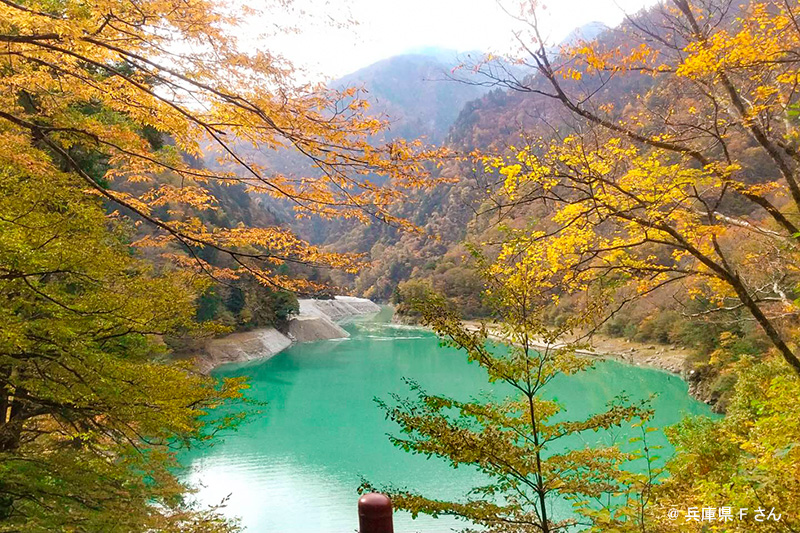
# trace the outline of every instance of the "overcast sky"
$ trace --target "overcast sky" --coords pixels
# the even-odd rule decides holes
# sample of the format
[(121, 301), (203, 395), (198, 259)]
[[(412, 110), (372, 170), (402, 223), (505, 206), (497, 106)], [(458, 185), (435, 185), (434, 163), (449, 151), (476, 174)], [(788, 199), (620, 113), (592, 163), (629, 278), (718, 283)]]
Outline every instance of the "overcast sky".
[[(290, 60), (324, 76), (336, 78), (382, 59), (426, 47), (437, 47), (466, 51), (477, 50), (502, 53), (510, 50), (513, 39), (512, 31), (520, 26), (498, 5), (498, 0), (307, 0), (316, 4), (300, 25), (306, 30), (294, 35), (272, 36), (270, 40), (272, 50), (278, 49)], [(539, 24), (547, 29), (552, 45), (560, 42), (572, 29), (592, 21), (599, 21), (613, 27), (623, 19), (624, 13), (634, 13), (644, 6), (653, 4), (657, 0), (551, 0), (545, 3), (544, 20)], [(326, 24), (331, 18), (341, 20), (351, 18), (358, 23), (342, 29)], [(519, 2), (501, 0), (508, 10), (517, 14)]]

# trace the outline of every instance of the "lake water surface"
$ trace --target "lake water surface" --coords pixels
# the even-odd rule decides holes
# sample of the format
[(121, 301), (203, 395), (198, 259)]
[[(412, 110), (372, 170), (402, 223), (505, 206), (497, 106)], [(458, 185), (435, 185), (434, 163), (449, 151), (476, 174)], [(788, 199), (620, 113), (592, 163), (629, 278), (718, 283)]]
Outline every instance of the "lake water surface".
[[(467, 363), (463, 353), (439, 346), (437, 337), (423, 329), (390, 324), (379, 319), (351, 323), (345, 327), (353, 335), (348, 339), (295, 345), (271, 359), (258, 363), (225, 366), (214, 373), (219, 376), (248, 376), (251, 383), (247, 396), (267, 403), (250, 422), (218, 439), (212, 447), (192, 450), (181, 457), (189, 480), (201, 488), (198, 496), (203, 503), (214, 504), (230, 494), (224, 513), (240, 518), (249, 533), (349, 533), (357, 530), (356, 489), (363, 477), (378, 485), (387, 483), (422, 491), (435, 497), (457, 497), (482, 481), (477, 473), (468, 469), (453, 470), (440, 460), (410, 455), (393, 447), (385, 435), (398, 430), (374, 404), (374, 397), (387, 399), (390, 392), (409, 393), (401, 378), (412, 378), (429, 391), (466, 399), (492, 390), (481, 367)], [(583, 418), (599, 410), (622, 391), (634, 399), (643, 399), (656, 392), (654, 425), (661, 427), (673, 424), (686, 414), (709, 414), (709, 408), (687, 396), (687, 385), (676, 376), (664, 372), (607, 361), (586, 372), (550, 383), (548, 393), (563, 403), (571, 419)], [(409, 515), (395, 514), (395, 533), (451, 531), (460, 524), (450, 520), (423, 517), (412, 521)], [(660, 444), (667, 443), (660, 431), (648, 436)], [(610, 438), (592, 433), (588, 439)], [(615, 438), (628, 440), (623, 433)]]

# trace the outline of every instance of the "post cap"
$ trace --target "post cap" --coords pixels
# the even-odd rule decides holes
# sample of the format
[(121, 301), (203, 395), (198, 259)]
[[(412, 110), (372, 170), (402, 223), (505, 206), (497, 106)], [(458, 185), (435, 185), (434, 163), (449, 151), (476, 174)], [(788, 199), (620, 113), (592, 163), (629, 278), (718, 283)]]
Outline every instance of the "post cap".
[(358, 501), (359, 517), (369, 517), (374, 518), (392, 516), (392, 507), (390, 498), (384, 494), (380, 493), (368, 493), (361, 496)]

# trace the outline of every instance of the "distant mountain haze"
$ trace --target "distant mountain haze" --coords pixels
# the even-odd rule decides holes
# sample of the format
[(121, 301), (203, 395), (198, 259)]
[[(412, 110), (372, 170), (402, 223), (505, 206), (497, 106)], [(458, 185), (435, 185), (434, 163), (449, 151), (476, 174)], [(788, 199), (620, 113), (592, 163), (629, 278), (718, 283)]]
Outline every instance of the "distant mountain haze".
[(392, 124), (386, 134), (386, 141), (395, 138), (425, 138), (428, 142), (437, 143), (442, 141), (461, 110), (466, 103), (481, 96), (486, 91), (482, 87), (460, 83), (453, 79), (452, 71), (458, 64), (458, 54), (454, 51), (436, 49), (433, 55), (417, 54), (408, 54), (385, 59), (333, 82), (329, 85), (337, 90), (349, 87), (363, 87), (366, 91), (364, 98), (371, 104), (373, 112), (387, 116)]
[[(492, 87), (482, 84), (484, 80), (470, 72), (469, 66), (482, 61), (485, 53), (477, 50), (464, 52), (438, 47), (423, 47), (378, 62), (331, 82), (329, 86), (335, 89), (343, 89), (347, 87), (364, 87), (367, 92), (365, 99), (371, 103), (373, 111), (387, 116), (392, 124), (385, 139), (400, 138), (410, 139), (423, 138), (434, 143), (442, 142), (461, 111), (468, 102), (484, 95)], [(553, 51), (581, 40), (591, 41), (608, 28), (604, 23), (594, 21), (574, 29)], [(495, 62), (515, 76), (521, 78), (531, 74), (533, 70), (523, 65), (516, 65), (498, 57)]]
[(593, 40), (599, 36), (602, 33), (610, 28), (602, 22), (597, 21), (593, 21), (576, 28), (571, 32), (561, 41), (560, 46), (573, 44), (580, 40), (589, 41)]
[[(417, 53), (405, 54), (385, 59), (329, 83), (329, 88), (341, 90), (352, 86), (364, 90), (358, 96), (370, 103), (369, 114), (389, 121), (390, 127), (373, 139), (375, 144), (381, 144), (396, 139), (419, 139), (432, 144), (441, 144), (467, 102), (477, 99), (487, 92), (488, 88), (457, 81), (455, 77), (464, 78), (461, 74), (456, 75), (452, 71), (462, 62), (475, 62), (484, 55), (479, 51), (462, 53), (452, 50), (431, 47), (422, 49)], [(256, 152), (246, 146), (239, 147), (257, 162), (279, 173), (292, 174), (307, 174), (313, 171), (307, 158), (291, 150), (261, 150)], [(215, 169), (217, 164), (213, 153), (208, 153), (204, 164)]]

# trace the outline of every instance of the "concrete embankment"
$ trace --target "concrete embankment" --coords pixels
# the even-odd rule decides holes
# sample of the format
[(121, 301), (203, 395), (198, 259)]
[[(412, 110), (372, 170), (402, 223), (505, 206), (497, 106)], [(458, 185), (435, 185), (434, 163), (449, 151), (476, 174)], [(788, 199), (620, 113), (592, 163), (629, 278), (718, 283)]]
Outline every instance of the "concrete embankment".
[(237, 333), (208, 341), (202, 351), (195, 357), (196, 365), (199, 371), (206, 373), (217, 366), (228, 363), (243, 362), (261, 358), (269, 358), (290, 346), (293, 341), (275, 328), (261, 328), (256, 330)]
[(338, 323), (352, 318), (374, 314), (380, 312), (380, 306), (367, 299), (343, 296), (330, 300), (300, 299), (300, 313), (289, 320), (283, 331), (272, 328), (261, 328), (250, 331), (237, 333), (208, 341), (201, 352), (195, 356), (196, 366), (199, 371), (206, 373), (214, 368), (223, 364), (271, 358), (294, 343), (343, 338), (349, 337), (349, 333), (341, 327)]
[(380, 307), (369, 299), (346, 296), (336, 296), (335, 299), (327, 300), (303, 299), (299, 300), (300, 310), (298, 318), (306, 316), (322, 316), (334, 321), (343, 321), (353, 317), (364, 315), (374, 314), (380, 312)]
[(349, 333), (338, 324), (326, 316), (310, 316), (301, 314), (289, 321), (285, 330), (285, 335), (294, 342), (307, 342), (321, 340), (343, 338), (348, 337)]

